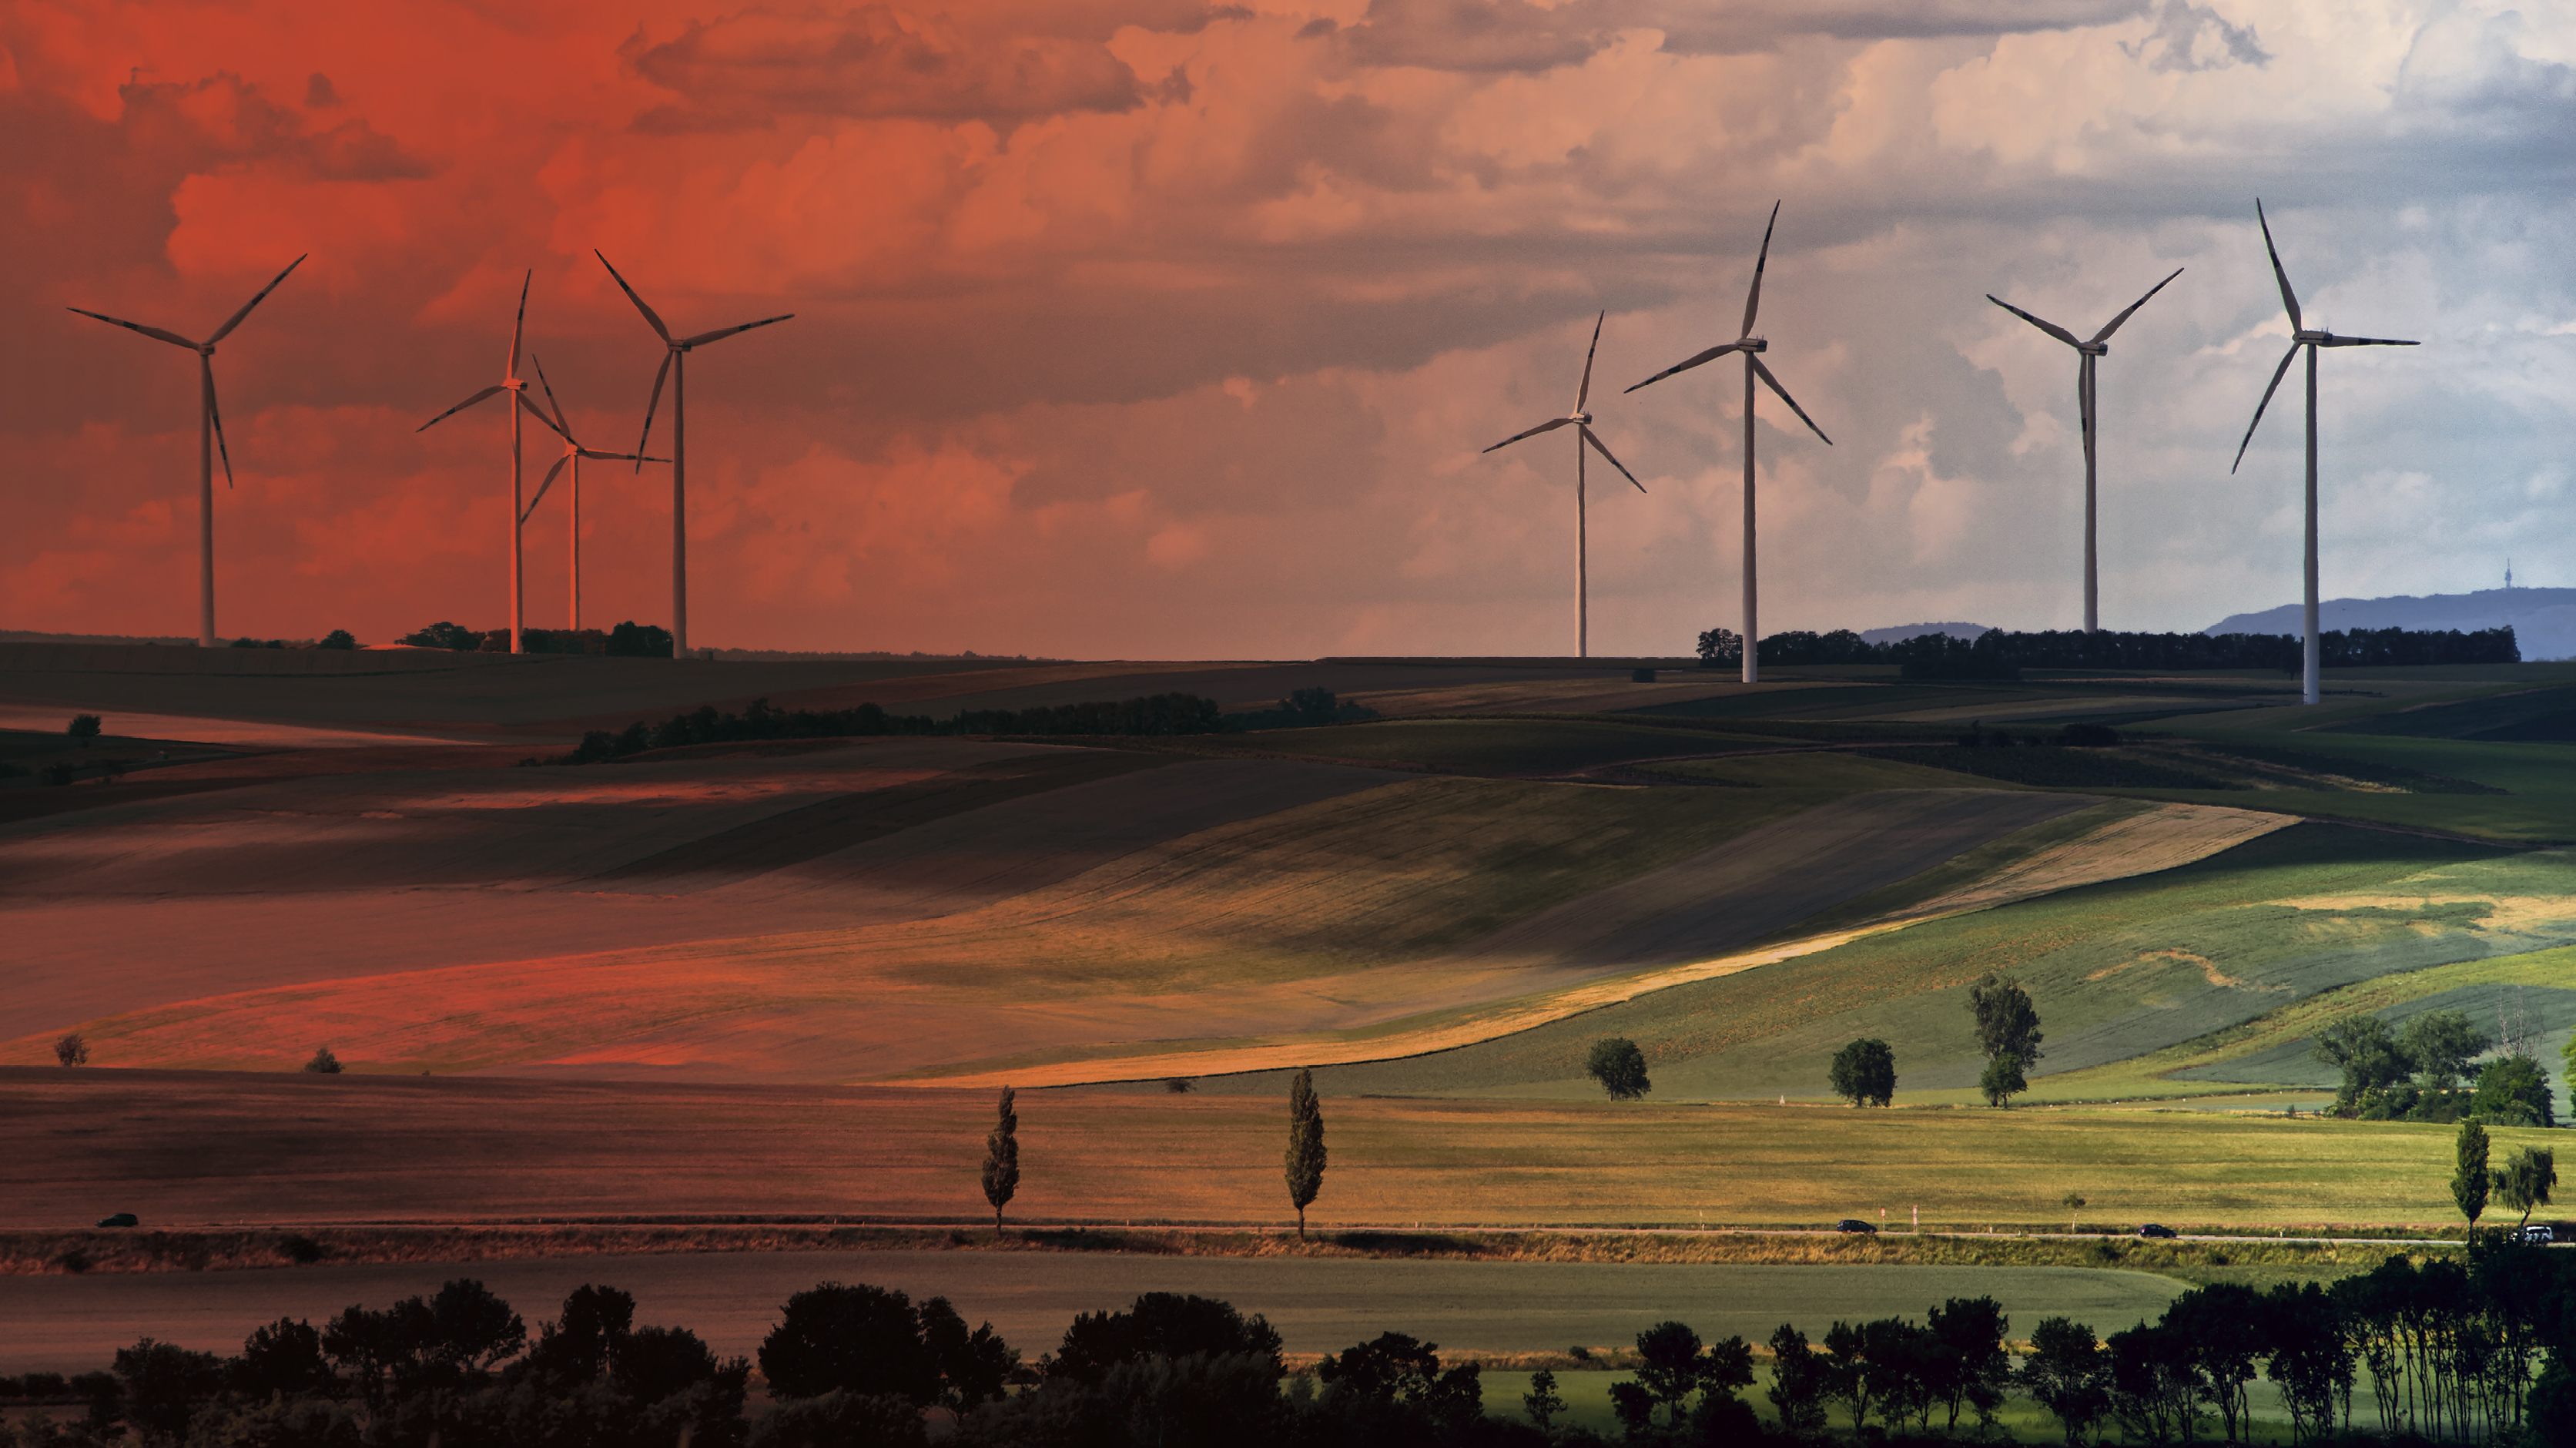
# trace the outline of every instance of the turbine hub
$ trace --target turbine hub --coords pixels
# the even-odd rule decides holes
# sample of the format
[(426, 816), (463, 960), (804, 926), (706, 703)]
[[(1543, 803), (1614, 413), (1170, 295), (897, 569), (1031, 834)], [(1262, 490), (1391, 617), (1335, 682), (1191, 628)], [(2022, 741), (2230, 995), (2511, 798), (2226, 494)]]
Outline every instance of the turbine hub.
[(1767, 350), (1767, 340), (1757, 336), (1748, 336), (1739, 340), (1740, 349), (1749, 353), (1759, 353)]
[(1594, 420), (1594, 416), (1587, 412), (1578, 412), (1572, 415), (1567, 419), (1581, 425), (1587, 425)]
[(2106, 355), (2109, 350), (2107, 343), (2079, 343), (2077, 350), (2083, 354), (2097, 357)]
[(2331, 332), (2322, 330), (2301, 330), (2294, 332), (2293, 341), (2299, 344), (2311, 344), (2331, 342), (2335, 336)]

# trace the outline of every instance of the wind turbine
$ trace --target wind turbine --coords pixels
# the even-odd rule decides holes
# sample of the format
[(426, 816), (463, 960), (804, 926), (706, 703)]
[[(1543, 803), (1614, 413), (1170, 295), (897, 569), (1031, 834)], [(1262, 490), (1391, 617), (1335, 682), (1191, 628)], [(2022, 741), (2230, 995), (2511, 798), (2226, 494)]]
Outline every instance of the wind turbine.
[(581, 607), (579, 462), (583, 459), (666, 462), (670, 459), (604, 452), (582, 446), (571, 432), (569, 422), (543, 371), (541, 360), (530, 354), (553, 417), (549, 421), (541, 412), (540, 417), (563, 441), (564, 452), (545, 475), (535, 496), (530, 499), (520, 518), (522, 526), (540, 504), (555, 479), (569, 467), (570, 558), (569, 562), (570, 630), (577, 632), (580, 628)]
[(2293, 333), (2291, 344), (2273, 375), (2231, 467), (2231, 475), (2236, 471), (2264, 412), (2292, 361), (2306, 348), (2305, 540), (2303, 630), (2303, 703), (2313, 705), (2320, 702), (2317, 374), (2317, 349), (2324, 347), (2420, 345), (2417, 341), (2343, 336), (2305, 328), (2300, 307), (2280, 260), (2258, 198), (2258, 219)]
[(1629, 393), (1732, 352), (1742, 352), (1745, 362), (1743, 424), (1743, 442), (1742, 682), (1758, 682), (1756, 528), (1755, 382), (1758, 376), (1828, 447), (1832, 443), (1759, 359), (1768, 342), (1753, 333), (1768, 246), (1779, 207), (1775, 201), (1750, 287), (1740, 337), (1736, 341), (1709, 348), (1624, 390)]
[(2085, 475), (2084, 624), (2087, 633), (2098, 631), (2097, 477), (2097, 444), (2098, 440), (2096, 360), (2108, 352), (2107, 340), (2124, 322), (2184, 269), (2180, 267), (2114, 318), (2088, 340), (2079, 342), (2069, 331), (1988, 294), (1988, 300), (2019, 317), (2040, 330), (2075, 348), (2079, 352), (2078, 396)]
[(200, 360), (201, 387), (200, 588), (201, 617), (200, 646), (208, 649), (216, 646), (214, 611), (214, 566), (211, 485), (215, 456), (221, 452), (228, 489), (234, 485), (227, 448), (223, 440), (211, 363), (218, 344), (245, 320), (251, 311), (310, 254), (301, 255), (203, 342), (193, 341), (172, 332), (78, 308), (67, 309), (198, 353)]
[(1578, 658), (1588, 657), (1588, 574), (1585, 459), (1584, 448), (1586, 444), (1596, 450), (1642, 493), (1644, 488), (1589, 428), (1594, 417), (1585, 410), (1592, 368), (1601, 329), (1607, 311), (1598, 315), (1573, 411), (1567, 415), (1546, 421), (1482, 450), (1486, 454), (1516, 442), (1570, 425), (1576, 427), (1578, 546)]
[(510, 653), (523, 652), (524, 587), (521, 532), (526, 513), (520, 501), (523, 491), (521, 410), (534, 416), (551, 428), (553, 424), (524, 392), (524, 381), (516, 373), (523, 337), (525, 307), (533, 270), (525, 276), (503, 381), (483, 389), (423, 424), (417, 431), (423, 431), (446, 418), (504, 392), (514, 401), (510, 408), (511, 473), (513, 522), (509, 539), (510, 577)]
[(783, 314), (675, 340), (664, 323), (596, 248), (595, 253), (667, 347), (666, 359), (657, 375), (637, 451), (642, 455), (649, 440), (650, 428), (665, 378), (671, 382), (674, 401), (673, 428), (674, 435), (672, 631), (675, 659), (688, 657), (686, 569), (685, 454), (685, 357), (691, 349), (746, 331), (789, 319), (795, 314)]

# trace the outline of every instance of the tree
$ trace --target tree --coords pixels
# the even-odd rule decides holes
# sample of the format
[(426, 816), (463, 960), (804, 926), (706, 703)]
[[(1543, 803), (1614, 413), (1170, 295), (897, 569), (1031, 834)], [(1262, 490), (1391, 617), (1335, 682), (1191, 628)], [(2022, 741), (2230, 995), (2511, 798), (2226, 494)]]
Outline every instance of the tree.
[(2470, 1224), (2474, 1225), (2485, 1209), (2490, 1195), (2489, 1140), (2484, 1127), (2475, 1121), (2462, 1122), (2455, 1146), (2457, 1166), (2450, 1188), (2455, 1202)]
[(1586, 1063), (1586, 1072), (1599, 1082), (1612, 1100), (1627, 1101), (1640, 1099), (1651, 1090), (1646, 1061), (1640, 1048), (1628, 1038), (1612, 1037), (1597, 1040), (1592, 1044)]
[(605, 651), (609, 656), (670, 658), (674, 655), (674, 641), (669, 631), (658, 626), (636, 624), (630, 620), (618, 624), (610, 631)]
[(988, 1321), (969, 1332), (962, 1317), (944, 1297), (935, 1297), (922, 1302), (918, 1314), (922, 1338), (940, 1382), (939, 1402), (958, 1423), (979, 1404), (1000, 1399), (1011, 1382), (1021, 1374), (1019, 1353), (996, 1333)]
[(1741, 636), (1723, 626), (1702, 632), (1697, 638), (1697, 652), (1704, 668), (1740, 667), (1743, 655), (1743, 642)]
[(71, 1032), (59, 1038), (54, 1047), (58, 1063), (66, 1068), (88, 1064), (89, 1052), (85, 1040), (78, 1032)]
[(2489, 1061), (2481, 1070), (2467, 1112), (2490, 1125), (2554, 1127), (2554, 1095), (2547, 1072), (2536, 1059), (2518, 1053)]
[(1990, 970), (1970, 987), (1970, 1005), (1981, 1050), (1990, 1059), (2009, 1054), (2016, 1056), (2025, 1071), (2042, 1060), (2040, 1021), (2029, 995), (2013, 978)]
[(84, 713), (73, 716), (67, 727), (66, 734), (77, 742), (84, 750), (100, 735), (102, 727), (101, 716)]
[(323, 1352), (321, 1334), (306, 1321), (283, 1318), (256, 1329), (245, 1339), (241, 1355), (226, 1364), (226, 1388), (256, 1401), (278, 1393), (289, 1396), (327, 1395), (338, 1383)]
[(2374, 1015), (2355, 1013), (2336, 1019), (2316, 1035), (2311, 1054), (2314, 1059), (2341, 1069), (2344, 1078), (2334, 1110), (2339, 1115), (2353, 1115), (2363, 1094), (2404, 1080), (2411, 1067), (2386, 1023)]
[(2018, 1054), (2007, 1051), (1991, 1059), (1980, 1077), (1979, 1088), (1991, 1107), (2008, 1108), (2010, 1097), (2028, 1090), (2028, 1084), (2023, 1074), (2023, 1060)]
[(2265, 1374), (2279, 1389), (2283, 1404), (2291, 1413), (2294, 1441), (2313, 1441), (2332, 1431), (2337, 1401), (2348, 1399), (2353, 1379), (2352, 1349), (2339, 1307), (2317, 1283), (2276, 1285), (2264, 1298), (2263, 1334), (2270, 1352)]
[(1851, 1042), (1836, 1053), (1829, 1066), (1830, 1084), (1835, 1093), (1845, 1098), (1855, 1107), (1872, 1104), (1883, 1107), (1890, 1105), (1897, 1081), (1893, 1051), (1885, 1041), (1873, 1038), (1863, 1038)]
[(2505, 1207), (2521, 1212), (2521, 1219), (2517, 1226), (2526, 1225), (2535, 1207), (2549, 1205), (2555, 1184), (2554, 1149), (2525, 1147), (2518, 1150), (2494, 1177), (2495, 1194)]
[(1327, 1161), (1320, 1104), (1313, 1089), (1310, 1068), (1301, 1068), (1291, 1082), (1289, 1140), (1285, 1156), (1285, 1177), (1291, 1201), (1298, 1214), (1300, 1241), (1306, 1240), (1305, 1210), (1317, 1198)]
[(2061, 1200), (2061, 1204), (2070, 1210), (2070, 1233), (2076, 1230), (2076, 1224), (2080, 1210), (2088, 1204), (2086, 1198), (2077, 1192), (2070, 1191)]
[(2456, 1010), (2425, 1011), (2408, 1020), (2399, 1039), (2399, 1050), (2419, 1074), (2426, 1090), (2449, 1091), (2467, 1072), (2468, 1062), (2493, 1044), (2471, 1025), (2466, 1014)]
[(1969, 1299), (1952, 1298), (1928, 1310), (1927, 1321), (1931, 1340), (1937, 1348), (1933, 1378), (1929, 1385), (1933, 1399), (1947, 1408), (1947, 1427), (1954, 1434), (1962, 1408), (1973, 1409), (1980, 1421), (1990, 1420), (2005, 1398), (2011, 1379), (2011, 1360), (2003, 1344), (2010, 1324), (1995, 1298), (1982, 1296)]
[(1542, 1369), (1531, 1374), (1529, 1391), (1523, 1395), (1524, 1409), (1535, 1425), (1544, 1433), (1550, 1429), (1555, 1415), (1564, 1411), (1567, 1401), (1557, 1392), (1557, 1381), (1553, 1371)]
[(194, 1351), (145, 1337), (133, 1347), (116, 1350), (113, 1372), (121, 1387), (126, 1417), (153, 1439), (174, 1443), (184, 1434), (195, 1405), (220, 1393), (223, 1385), (223, 1360), (215, 1353)]
[(924, 1407), (938, 1400), (940, 1387), (936, 1365), (921, 1337), (919, 1315), (903, 1291), (828, 1281), (787, 1299), (780, 1322), (768, 1333), (758, 1352), (758, 1363), (774, 1394), (784, 1397), (816, 1397), (837, 1390), (865, 1396), (897, 1396)]
[(314, 1056), (307, 1061), (302, 1068), (303, 1072), (321, 1074), (340, 1074), (343, 1070), (343, 1066), (326, 1045), (318, 1048)]
[(1638, 1356), (1637, 1382), (1654, 1404), (1666, 1409), (1668, 1422), (1678, 1427), (1686, 1399), (1698, 1388), (1703, 1365), (1701, 1338), (1684, 1323), (1668, 1320), (1639, 1333), (1636, 1340)]
[(1015, 1093), (1013, 1088), (1004, 1085), (999, 1096), (997, 1122), (987, 1138), (987, 1152), (981, 1167), (981, 1183), (984, 1194), (994, 1210), (996, 1237), (1003, 1231), (1003, 1209), (1015, 1194), (1020, 1179), (1019, 1152), (1016, 1136), (1017, 1119), (1014, 1108)]
[(2217, 1404), (2228, 1441), (2237, 1441), (2240, 1426), (2251, 1426), (2247, 1387), (2256, 1375), (2257, 1363), (2268, 1351), (2261, 1300), (2252, 1288), (2236, 1283), (2217, 1283), (2185, 1292), (2170, 1305), (2163, 1321), (2191, 1344), (2192, 1360), (2209, 1397)]
[(444, 648), (456, 651), (473, 651), (480, 648), (483, 635), (448, 621), (440, 621), (401, 638), (399, 642), (416, 647)]
[(2043, 1319), (2033, 1331), (2032, 1348), (2019, 1374), (2020, 1385), (2031, 1398), (2060, 1421), (2069, 1448), (2078, 1448), (2087, 1433), (2111, 1412), (2106, 1363), (2092, 1328), (2064, 1317)]
[(1223, 1300), (1171, 1293), (1145, 1293), (1124, 1311), (1079, 1314), (1068, 1328), (1057, 1351), (1041, 1361), (1040, 1370), (1048, 1379), (1069, 1379), (1098, 1385), (1113, 1370), (1152, 1358), (1249, 1357), (1265, 1362), (1273, 1382), (1284, 1370), (1281, 1336), (1260, 1314), (1247, 1316)]
[(346, 651), (353, 651), (356, 647), (356, 641), (353, 634), (345, 630), (334, 629), (327, 634), (314, 646), (319, 649)]
[(1786, 1432), (1800, 1436), (1821, 1433), (1827, 1420), (1826, 1400), (1832, 1384), (1827, 1356), (1812, 1349), (1806, 1336), (1792, 1324), (1782, 1324), (1768, 1340), (1774, 1361), (1772, 1386), (1766, 1392)]

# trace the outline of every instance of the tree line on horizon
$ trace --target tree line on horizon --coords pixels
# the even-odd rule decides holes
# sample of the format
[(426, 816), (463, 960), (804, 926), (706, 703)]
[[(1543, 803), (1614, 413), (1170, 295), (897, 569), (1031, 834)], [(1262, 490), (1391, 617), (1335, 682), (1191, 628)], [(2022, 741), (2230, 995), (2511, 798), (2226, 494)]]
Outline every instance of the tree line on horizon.
[[(1599, 1448), (1613, 1440), (1569, 1422), (1555, 1370), (1533, 1372), (1517, 1414), (1487, 1412), (1481, 1364), (1443, 1364), (1436, 1344), (1390, 1330), (1291, 1374), (1278, 1329), (1218, 1298), (1146, 1291), (1125, 1308), (1077, 1314), (1054, 1350), (1029, 1363), (987, 1323), (971, 1329), (951, 1302), (862, 1283), (825, 1282), (789, 1296), (755, 1355), (769, 1402), (749, 1407), (754, 1358), (719, 1358), (687, 1327), (636, 1326), (633, 1296), (608, 1285), (579, 1286), (536, 1331), (479, 1280), (460, 1278), (380, 1310), (355, 1304), (321, 1325), (286, 1317), (253, 1330), (233, 1357), (143, 1338), (102, 1371), (0, 1378), (0, 1396), (41, 1405), (0, 1434), (12, 1448), (101, 1448), (128, 1435), (144, 1448), (408, 1448), (435, 1442), (557, 1448), (666, 1444), (716, 1448), (923, 1448), (934, 1439), (966, 1448)], [(2000, 1408), (2021, 1396), (2052, 1417), (2067, 1442), (2191, 1443), (2213, 1424), (2233, 1443), (2251, 1436), (2250, 1384), (2272, 1382), (2298, 1442), (2563, 1444), (2576, 1434), (2576, 1260), (2484, 1232), (2458, 1254), (2417, 1262), (2404, 1255), (2330, 1285), (2213, 1283), (2181, 1293), (2156, 1320), (2103, 1336), (2066, 1316), (2042, 1319), (2022, 1345), (1993, 1297), (1950, 1298), (1923, 1315), (1833, 1323), (1818, 1341), (1783, 1323), (1759, 1349), (1738, 1335), (1710, 1343), (1679, 1320), (1644, 1328), (1609, 1395), (1623, 1444), (1632, 1446), (1998, 1442)], [(1746, 1398), (1767, 1358), (1767, 1422)], [(57, 1424), (42, 1403), (83, 1405), (82, 1419)]]
[[(1783, 632), (1760, 639), (1758, 663), (1764, 666), (1899, 665), (1906, 679), (2011, 679), (2022, 669), (2270, 670), (2296, 673), (2301, 668), (2302, 642), (2298, 635), (2058, 631), (2020, 632), (1991, 629), (1971, 640), (1937, 632), (1876, 644), (1849, 630)], [(2521, 658), (2512, 625), (2482, 631), (2397, 629), (2326, 631), (2319, 636), (2322, 668), (2518, 663)], [(1722, 627), (1700, 633), (1696, 650), (1704, 668), (1736, 668), (1742, 663), (1742, 637)]]
[(624, 758), (648, 751), (714, 743), (853, 737), (950, 735), (1160, 737), (1236, 732), (1251, 729), (1309, 727), (1376, 717), (1375, 711), (1336, 698), (1328, 689), (1298, 689), (1273, 709), (1228, 715), (1215, 700), (1182, 692), (1012, 710), (962, 710), (944, 721), (924, 715), (896, 715), (871, 701), (843, 710), (779, 709), (763, 696), (737, 714), (706, 706), (653, 723), (637, 720), (622, 731), (589, 730), (571, 752), (543, 763), (574, 765)]

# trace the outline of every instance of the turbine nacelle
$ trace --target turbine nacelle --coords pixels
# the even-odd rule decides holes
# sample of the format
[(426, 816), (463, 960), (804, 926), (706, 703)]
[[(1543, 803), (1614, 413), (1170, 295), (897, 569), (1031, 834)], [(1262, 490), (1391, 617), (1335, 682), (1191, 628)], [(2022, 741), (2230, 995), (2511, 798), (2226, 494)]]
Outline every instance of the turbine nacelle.
[(2087, 342), (2077, 344), (2076, 350), (2083, 355), (2098, 357), (2107, 355), (2109, 348), (2107, 343), (2099, 342)]
[(1757, 354), (1767, 351), (1767, 340), (1760, 336), (1747, 336), (1742, 338), (1734, 345), (1738, 351)]

